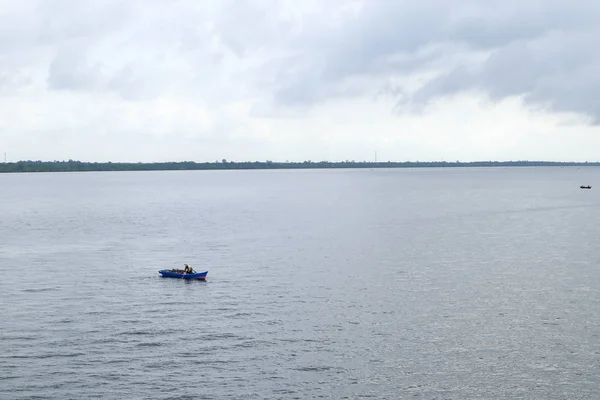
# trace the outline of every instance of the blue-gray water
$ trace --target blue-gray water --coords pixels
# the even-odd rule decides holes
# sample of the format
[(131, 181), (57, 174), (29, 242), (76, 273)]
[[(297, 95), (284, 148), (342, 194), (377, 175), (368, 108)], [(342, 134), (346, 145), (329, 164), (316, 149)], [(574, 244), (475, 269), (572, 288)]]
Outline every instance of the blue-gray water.
[[(596, 168), (525, 168), (267, 171), (214, 171), (0, 174), (0, 399), (164, 398), (217, 399), (410, 398), (433, 399), (600, 399), (600, 169)], [(184, 262), (209, 273), (207, 283), (160, 278), (158, 268), (182, 267)], [(593, 190), (579, 190), (579, 184), (593, 184)]]

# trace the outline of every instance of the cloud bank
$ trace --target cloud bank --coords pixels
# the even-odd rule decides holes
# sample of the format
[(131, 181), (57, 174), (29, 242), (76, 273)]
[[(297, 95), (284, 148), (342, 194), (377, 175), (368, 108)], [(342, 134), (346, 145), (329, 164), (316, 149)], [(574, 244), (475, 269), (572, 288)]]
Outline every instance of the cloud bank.
[(600, 87), (595, 46), (599, 40), (600, 3), (589, 1), (437, 1), (333, 0), (329, 1), (255, 0), (238, 1), (152, 0), (115, 1), (68, 0), (20, 1), (0, 0), (0, 149), (20, 159), (154, 160), (275, 159), (369, 159), (375, 150), (388, 159), (596, 159), (590, 149), (596, 144), (600, 107), (594, 97)]

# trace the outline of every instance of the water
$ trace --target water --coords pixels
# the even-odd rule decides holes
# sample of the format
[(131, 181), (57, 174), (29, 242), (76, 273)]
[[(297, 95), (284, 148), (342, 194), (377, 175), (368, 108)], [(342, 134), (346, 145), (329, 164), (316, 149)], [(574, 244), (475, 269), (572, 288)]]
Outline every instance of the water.
[[(487, 399), (495, 398), (562, 399), (598, 398), (600, 394), (600, 252), (597, 246), (600, 228), (600, 168), (387, 169), (383, 170), (228, 171), (69, 173), (0, 175), (0, 274), (0, 399), (156, 398), (161, 399), (271, 399), (356, 398)], [(207, 283), (160, 278), (158, 268), (182, 267), (184, 262), (209, 273)], [(593, 184), (593, 190), (579, 190), (579, 184)]]

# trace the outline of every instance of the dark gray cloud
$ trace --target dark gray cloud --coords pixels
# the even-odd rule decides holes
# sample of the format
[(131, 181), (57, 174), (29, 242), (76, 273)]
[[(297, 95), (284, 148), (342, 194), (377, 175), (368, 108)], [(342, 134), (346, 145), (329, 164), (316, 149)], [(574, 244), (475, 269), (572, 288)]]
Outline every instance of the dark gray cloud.
[[(600, 16), (600, 3), (584, 0), (569, 2), (553, 0), (462, 1), (400, 1), (370, 0), (340, 21), (332, 21), (331, 15), (352, 3), (339, 1), (328, 9), (329, 14), (304, 14), (300, 25), (275, 23), (278, 13), (263, 3), (252, 3), (255, 8), (219, 26), (223, 31), (224, 43), (240, 56), (256, 51), (261, 45), (288, 53), (272, 60), (262, 71), (261, 83), (271, 92), (275, 103), (288, 106), (307, 106), (333, 97), (371, 94), (389, 85), (385, 78), (427, 72), (435, 73), (439, 76), (415, 92), (409, 93), (396, 88), (402, 102), (420, 105), (437, 98), (472, 90), (483, 92), (495, 100), (511, 96), (522, 96), (531, 104), (539, 104), (552, 110), (586, 113), (595, 119), (600, 115), (600, 108), (593, 97), (600, 82), (596, 67), (600, 60), (595, 51), (600, 39), (597, 23)], [(351, 84), (351, 80), (364, 83)], [(248, 20), (242, 15), (252, 15)]]
[(425, 102), (435, 97), (451, 95), (470, 89), (486, 92), (495, 101), (509, 96), (523, 95), (527, 102), (544, 106), (550, 110), (585, 113), (596, 123), (600, 114), (600, 107), (594, 99), (600, 87), (600, 77), (595, 73), (600, 65), (600, 59), (592, 50), (598, 42), (600, 30), (593, 28), (586, 28), (579, 31), (566, 31), (550, 32), (538, 38), (530, 40), (519, 40), (494, 50), (482, 64), (472, 68), (461, 67), (444, 73), (416, 92), (413, 101)]

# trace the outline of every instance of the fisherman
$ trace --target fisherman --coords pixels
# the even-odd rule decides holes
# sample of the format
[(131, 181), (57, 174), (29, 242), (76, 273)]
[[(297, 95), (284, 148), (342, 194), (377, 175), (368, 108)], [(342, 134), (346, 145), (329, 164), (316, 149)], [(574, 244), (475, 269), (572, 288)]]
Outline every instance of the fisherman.
[(185, 265), (184, 272), (185, 273), (189, 273), (189, 274), (193, 273), (193, 269), (192, 268), (187, 265), (189, 264), (183, 264)]

